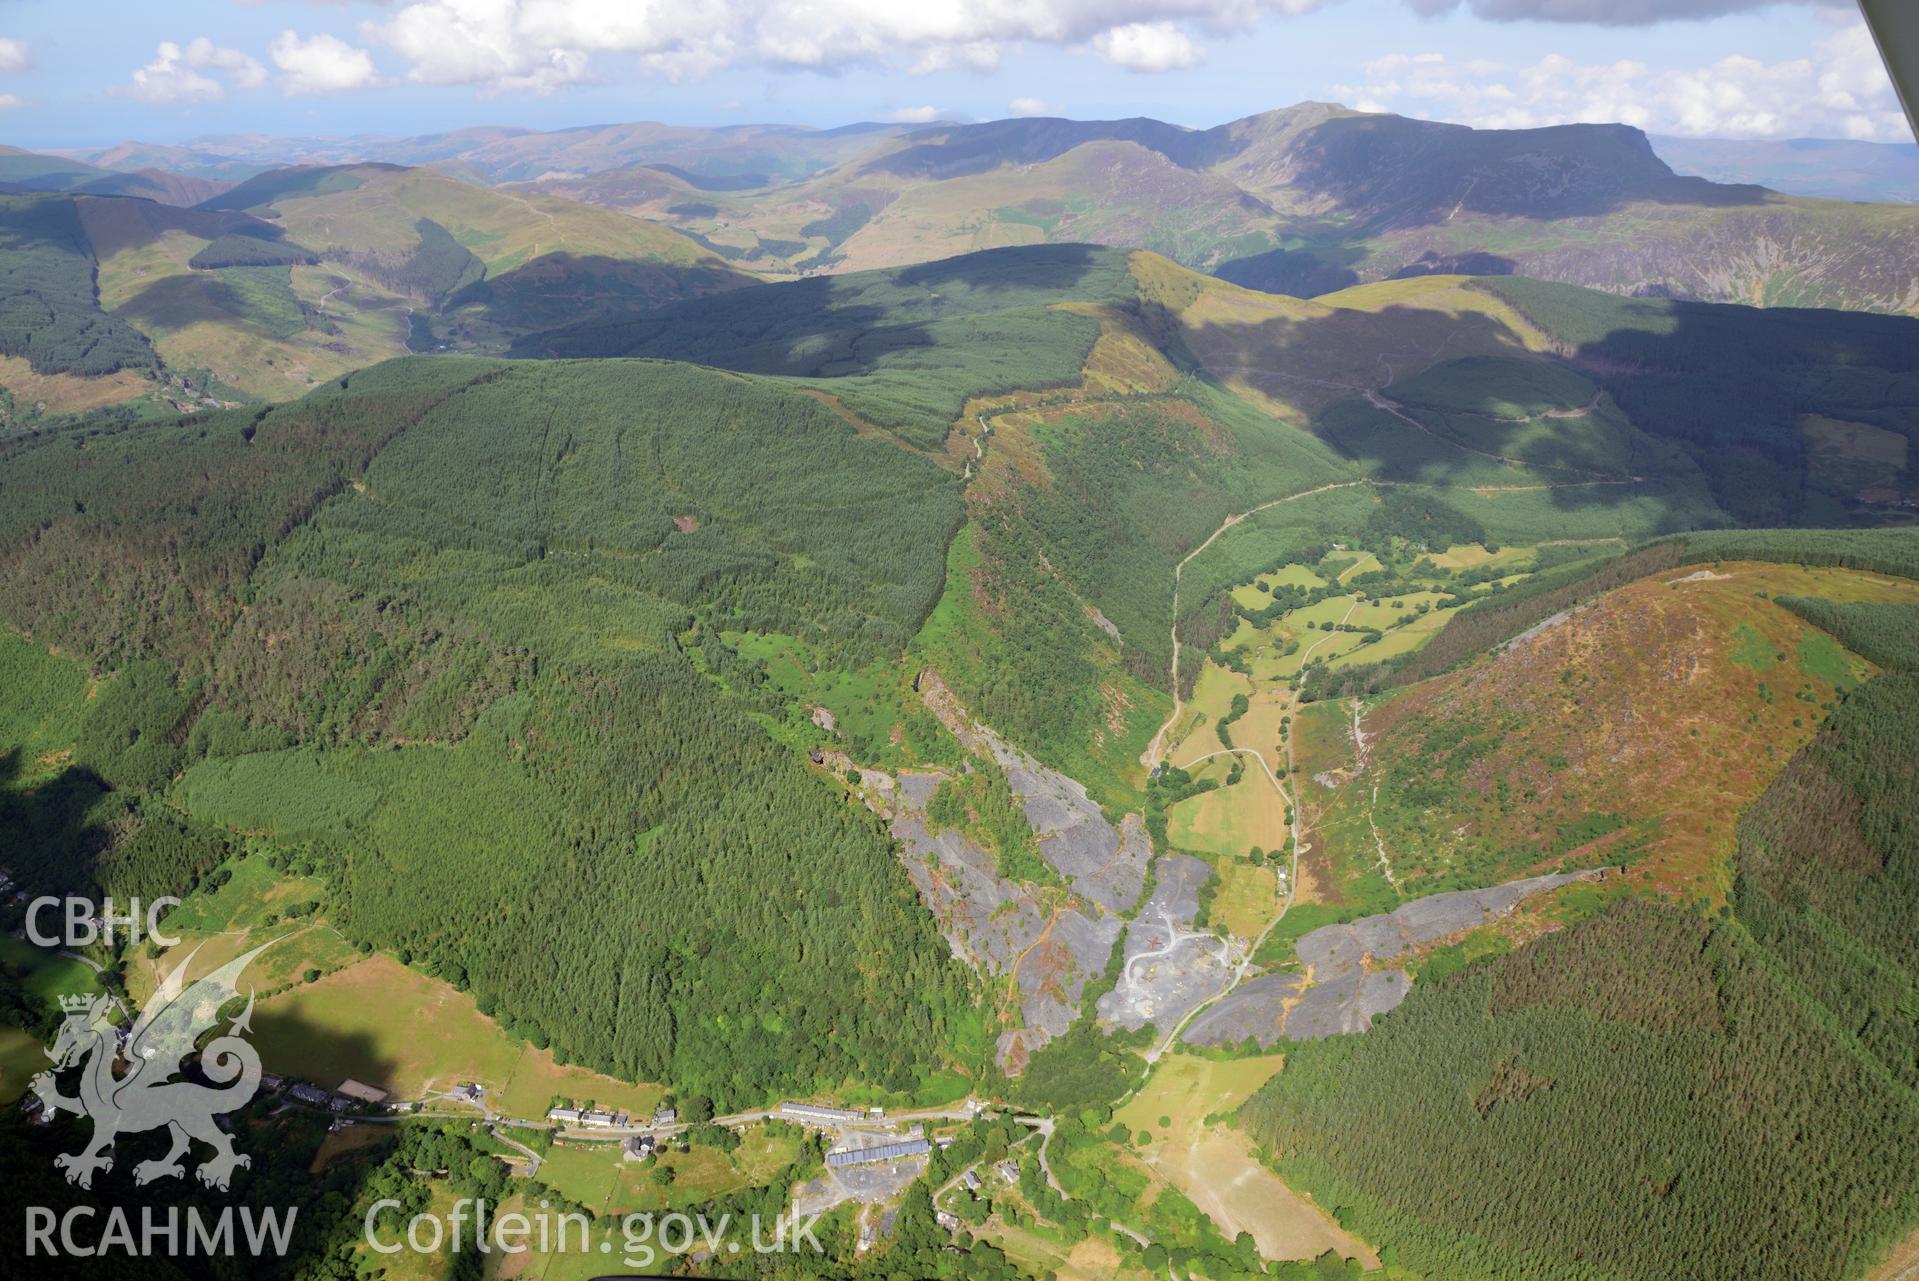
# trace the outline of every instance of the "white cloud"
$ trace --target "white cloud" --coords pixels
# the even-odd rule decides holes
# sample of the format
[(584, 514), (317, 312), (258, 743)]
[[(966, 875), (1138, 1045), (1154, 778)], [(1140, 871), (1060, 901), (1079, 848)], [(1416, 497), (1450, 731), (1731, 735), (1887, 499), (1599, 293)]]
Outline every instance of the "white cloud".
[[(382, 46), (398, 56), (406, 79), (420, 84), (472, 86), (482, 92), (551, 93), (575, 84), (640, 76), (678, 81), (737, 66), (835, 71), (860, 62), (918, 74), (998, 70), (1007, 55), (1029, 44), (1094, 52), (1117, 65), (1143, 73), (1191, 67), (1204, 59), (1200, 38), (1228, 38), (1252, 31), (1263, 22), (1341, 4), (1342, 0), (855, 0), (421, 0), (387, 0), (374, 17), (359, 24), (355, 45), (329, 35), (281, 35), (272, 48), (287, 93), (335, 92), (381, 82), (365, 46)], [(1489, 19), (1624, 24), (1691, 18), (1782, 4), (1840, 5), (1848, 0), (1404, 0), (1415, 10), (1437, 14), (1462, 7)], [(126, 91), (165, 100), (192, 100), (245, 84), (244, 66), (195, 62), (183, 56), (146, 70), (148, 83)]]
[(1434, 16), (1465, 7), (1478, 17), (1494, 21), (1537, 21), (1622, 26), (1639, 26), (1671, 21), (1700, 20), (1768, 8), (1783, 4), (1813, 4), (1851, 7), (1851, 0), (1408, 0), (1412, 8), (1425, 15)]
[(267, 69), (255, 58), (239, 50), (218, 46), (205, 37), (197, 37), (186, 47), (185, 58), (187, 65), (198, 69), (217, 70), (225, 74), (234, 88), (242, 90), (255, 90), (263, 87), (267, 79)]
[(884, 121), (899, 123), (928, 123), (941, 119), (944, 113), (942, 109), (934, 106), (927, 105), (897, 109), (880, 117)]
[(0, 73), (11, 73), (25, 70), (31, 63), (29, 46), (24, 41), (14, 38), (0, 37)]
[(917, 75), (957, 69), (971, 70), (984, 73), (997, 69), (1001, 58), (1001, 47), (988, 39), (952, 45), (941, 45), (925, 50), (911, 68), (911, 72)]
[(1553, 53), (1526, 67), (1479, 61), (1457, 63), (1439, 54), (1390, 54), (1365, 63), (1362, 83), (1335, 87), (1336, 94), (1369, 110), (1395, 110), (1484, 127), (1525, 128), (1575, 122), (1622, 122), (1661, 134), (1755, 138), (1832, 136), (1902, 142), (1912, 137), (1864, 24), (1841, 25), (1814, 42), (1807, 56), (1768, 64), (1737, 54), (1700, 67), (1656, 69), (1634, 60), (1585, 65)]
[(23, 104), (17, 96), (10, 94), (0, 94), (0, 110), (15, 108)]
[(1120, 25), (1098, 34), (1092, 41), (1093, 48), (1110, 62), (1136, 72), (1155, 73), (1191, 67), (1201, 61), (1204, 55), (1185, 33), (1168, 20), (1154, 23), (1132, 23)]
[(370, 86), (378, 79), (368, 51), (348, 44), (334, 36), (322, 33), (303, 38), (291, 30), (284, 30), (271, 44), (269, 54), (282, 73), (280, 83), (283, 92), (289, 95), (311, 95), (335, 93)]
[(153, 61), (132, 71), (130, 84), (113, 88), (114, 93), (157, 105), (215, 101), (226, 96), (222, 82), (202, 71), (217, 71), (230, 78), (237, 88), (255, 89), (264, 82), (265, 70), (258, 62), (242, 52), (218, 46), (201, 36), (184, 47), (172, 41), (161, 42)]
[(382, 19), (362, 24), (363, 37), (392, 49), (408, 63), (407, 78), (425, 84), (470, 84), (486, 90), (550, 90), (594, 76), (588, 61), (605, 56), (628, 60), (606, 74), (642, 73), (676, 79), (743, 64), (828, 71), (860, 61), (896, 65), (916, 73), (996, 69), (1005, 54), (1025, 43), (1116, 49), (1123, 65), (1151, 68), (1190, 65), (1200, 53), (1174, 23), (1183, 21), (1221, 35), (1251, 31), (1263, 18), (1303, 13), (1339, 0), (945, 0), (940, 3), (902, 3), (898, 0), (730, 0), (412, 0)]
[(1009, 113), (1014, 116), (1039, 116), (1056, 115), (1060, 112), (1057, 104), (1035, 97), (1020, 97), (1012, 100), (1008, 105)]

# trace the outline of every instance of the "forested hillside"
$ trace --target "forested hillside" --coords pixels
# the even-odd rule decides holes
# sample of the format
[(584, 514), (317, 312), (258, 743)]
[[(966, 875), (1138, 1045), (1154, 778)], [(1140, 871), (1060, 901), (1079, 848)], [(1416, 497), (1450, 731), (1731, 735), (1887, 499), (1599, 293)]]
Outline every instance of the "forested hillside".
[(1481, 280), (1478, 286), (1506, 300), (1553, 339), (1567, 360), (1604, 390), (1639, 428), (1678, 445), (1701, 467), (1719, 503), (1744, 524), (1841, 525), (1861, 505), (1892, 506), (1916, 493), (1910, 459), (1919, 429), (1919, 331), (1912, 319), (1788, 308), (1757, 309), (1652, 299), (1624, 299), (1532, 279)]
[[(389, 363), (285, 408), (95, 436), (44, 438), (14, 446), (5, 462), (4, 612), (33, 642), (13, 657), (41, 687), (79, 680), (45, 646), (92, 665), (102, 684), (91, 704), (51, 694), (50, 751), (10, 765), (8, 824), (30, 833), (35, 883), (182, 888), (219, 847), (161, 875), (143, 864), (161, 792), (199, 823), (273, 833), (327, 879), (344, 929), (466, 989), (521, 1035), (632, 1080), (674, 1079), (728, 1100), (853, 1076), (905, 1089), (934, 1067), (970, 1001), (873, 819), (760, 732), (741, 705), (700, 674), (702, 645), (717, 656), (721, 628), (785, 630), (848, 662), (897, 649), (933, 604), (958, 506), (952, 474), (891, 444), (862, 439), (826, 405), (779, 387), (682, 366), (624, 362), (519, 366), (441, 359)], [(854, 1013), (824, 1025), (798, 1013), (831, 1005)]]
[[(1910, 923), (1919, 907), (1919, 857), (1910, 835), (1919, 693), (1913, 686), (1912, 605), (1785, 598), (1781, 602), (1887, 670), (1842, 695), (1820, 731), (1793, 757), (1739, 823), (1730, 904), (1713, 913), (1631, 900), (1532, 945), (1427, 986), (1365, 1037), (1302, 1045), (1242, 1115), (1279, 1170), (1345, 1211), (1355, 1230), (1398, 1242), (1398, 1259), (1424, 1274), (1513, 1277), (1857, 1275), (1919, 1211), (1913, 1146), (1916, 1021)], [(1447, 1172), (1478, 1171), (1468, 1185)]]
[(939, 448), (969, 398), (1075, 384), (1099, 330), (1091, 316), (1055, 308), (1066, 303), (1094, 306), (1128, 302), (1136, 292), (1124, 252), (1085, 244), (971, 255), (903, 269), (817, 278), (684, 303), (632, 319), (578, 325), (528, 337), (514, 347), (514, 355), (573, 357), (646, 356), (697, 362), (747, 372), (829, 380), (820, 384), (863, 418), (929, 448)]
[(35, 372), (103, 375), (128, 367), (153, 368), (158, 362), (144, 336), (121, 320), (103, 313), (95, 301), (93, 257), (73, 200), (56, 196), (0, 196), (0, 355), (24, 357)]
[[(1845, 322), (1428, 277), (1302, 301), (1240, 289), (1152, 255), (1039, 245), (872, 273), (746, 288), (523, 338), (519, 360), (424, 354), (341, 375), (292, 403), (129, 424), (107, 418), (0, 439), (1, 821), (28, 839), (9, 869), (30, 884), (148, 894), (189, 888), (242, 848), (301, 879), (345, 939), (467, 992), (510, 1035), (626, 1081), (667, 1082), (731, 1106), (854, 1084), (895, 1097), (963, 1087), (1097, 1107), (1135, 1080), (1147, 1031), (1071, 1015), (1130, 992), (1124, 948), (1156, 948), (1132, 896), (1172, 903), (1187, 940), (1244, 948), (1246, 977), (1288, 981), (1301, 934), (1382, 906), (1560, 867), (1629, 869), (1544, 930), (1636, 889), (1651, 895), (1474, 968), (1449, 953), (1368, 1036), (1303, 1046), (1245, 1115), (1281, 1170), (1422, 1273), (1584, 1277), (1690, 1269), (1666, 1242), (1692, 1235), (1757, 1276), (1844, 1270), (1906, 1218), (1910, 1171), (1887, 1137), (1910, 1119), (1913, 977), (1892, 940), (1906, 912), (1898, 778), (1858, 744), (1898, 741), (1909, 619), (1910, 532), (1696, 529), (1894, 513), (1821, 451), (1908, 430), (1909, 319)], [(362, 278), (452, 301), (511, 279), (461, 236), (451, 211), (419, 212), (371, 175), (330, 172), (259, 182), (236, 199), (374, 201), (392, 246), (361, 261)], [(1031, 924), (997, 968), (952, 944), (914, 887), (958, 841), (976, 842), (995, 900), (947, 906)], [(1792, 420), (1687, 410), (1663, 373), (1748, 344)], [(1069, 975), (1054, 932), (1067, 919), (1105, 929), (1073, 964), (1066, 1032), (1019, 1060), (995, 1057), (1024, 992)], [(313, 213), (281, 238), (208, 237), (226, 272), (306, 271), (249, 258), (329, 250)], [(1085, 912), (1074, 842), (1108, 864), (1123, 842), (1139, 876), (1101, 915)], [(1850, 813), (1845, 877), (1805, 872), (1810, 813)], [(920, 774), (931, 862), (902, 865), (907, 774)], [(1497, 1196), (1430, 1200), (1440, 1169), (1480, 1164)], [(1657, 1229), (1623, 1239), (1603, 1217), (1553, 1219), (1566, 1201), (1616, 1205)], [(1330, 805), (1358, 763), (1330, 760), (1327, 730), (1350, 724), (1374, 772)], [(1437, 676), (1360, 710), (1325, 700)], [(1758, 1213), (1784, 1225), (1758, 1245), (1727, 1227)], [(1496, 659), (1484, 652), (1582, 605)], [(1751, 1159), (1711, 1165), (1726, 1132)], [(149, 218), (115, 226), (138, 254)], [(1591, 1145), (1583, 1165), (1536, 1164)]]
[[(1164, 694), (1173, 617), (1164, 587), (1176, 563), (1233, 515), (1318, 486), (1366, 479), (1391, 512), (1374, 521), (1360, 492), (1330, 521), (1306, 506), (1257, 511), (1194, 567), (1204, 582), (1180, 598), (1187, 643), (1210, 647), (1232, 620), (1219, 588), (1316, 543), (1629, 538), (1726, 523), (1874, 519), (1908, 483), (1903, 454), (1877, 489), (1836, 466), (1801, 420), (1906, 425), (1919, 399), (1906, 384), (1914, 320), (1851, 315), (1815, 331), (1810, 314), (1626, 300), (1582, 289), (1441, 277), (1364, 287), (1310, 303), (1254, 293), (1184, 271), (1157, 257), (1075, 246), (1038, 246), (973, 254), (937, 263), (779, 284), (677, 305), (637, 319), (576, 325), (522, 340), (517, 354), (556, 356), (652, 355), (801, 378), (867, 422), (933, 448), (958, 419), (978, 476), (967, 492), (975, 519), (951, 560), (989, 610), (952, 598), (921, 646), (979, 713), (1077, 776), (1120, 789), (1157, 690)], [(1747, 332), (1773, 357), (1737, 366), (1746, 385), (1700, 413), (1687, 413), (1677, 378)], [(1582, 358), (1575, 325), (1636, 345), (1633, 357)], [(1040, 633), (1074, 640), (1039, 649), (1019, 638)]]

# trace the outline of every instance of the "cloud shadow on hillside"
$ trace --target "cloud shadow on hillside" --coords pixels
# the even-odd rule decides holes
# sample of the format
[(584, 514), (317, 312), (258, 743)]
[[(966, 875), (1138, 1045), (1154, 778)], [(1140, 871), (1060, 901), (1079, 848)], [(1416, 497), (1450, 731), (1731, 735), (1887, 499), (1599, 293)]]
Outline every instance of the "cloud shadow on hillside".
[(1677, 175), (1657, 157), (1641, 131), (1622, 125), (1564, 125), (1517, 131), (1476, 130), (1395, 116), (1354, 116), (1331, 119), (1304, 131), (1292, 148), (1288, 187), (1298, 195), (1332, 202), (1372, 230), (1403, 229), (1454, 221), (1462, 213), (1535, 220), (1598, 217), (1635, 203), (1721, 207), (1761, 205), (1773, 196), (1766, 189)]
[(893, 352), (941, 345), (929, 327), (940, 321), (1017, 306), (1016, 293), (1032, 294), (1033, 304), (1079, 298), (1088, 279), (1115, 251), (1088, 244), (1059, 244), (984, 251), (869, 275), (823, 276), (740, 289), (611, 320), (533, 335), (514, 345), (513, 356), (559, 358), (637, 356), (687, 361), (740, 372), (805, 377), (845, 377), (876, 372)]
[(93, 814), (94, 808), (112, 789), (92, 768), (67, 764), (51, 777), (30, 785), (23, 784), (25, 764), (17, 747), (0, 753), (0, 832), (8, 832), (12, 846), (4, 862), (16, 878), (33, 885), (76, 892), (92, 892), (95, 863), (110, 844), (110, 832)]
[[(316, 1156), (335, 1117), (325, 1109), (296, 1104), (284, 1094), (261, 1089), (241, 1110), (215, 1114), (215, 1124), (232, 1137), (234, 1150), (248, 1161), (233, 1172), (227, 1191), (207, 1189), (194, 1175), (214, 1150), (197, 1140), (181, 1158), (185, 1175), (135, 1183), (134, 1167), (168, 1152), (169, 1136), (165, 1128), (122, 1134), (113, 1146), (113, 1169), (96, 1174), (91, 1189), (72, 1187), (55, 1167), (54, 1157), (86, 1148), (93, 1121), (63, 1115), (44, 1125), (20, 1126), (13, 1137), (16, 1155), (0, 1200), (19, 1223), (18, 1206), (47, 1206), (58, 1216), (76, 1206), (92, 1206), (96, 1225), (111, 1208), (138, 1221), (145, 1212), (164, 1220), (170, 1211), (216, 1220), (222, 1213), (293, 1215), (286, 1254), (256, 1261), (249, 1253), (243, 1218), (233, 1225), (236, 1266), (245, 1274), (281, 1277), (329, 1275), (343, 1248), (360, 1239), (355, 1209), (372, 1186), (392, 1139), (363, 1146), (336, 1143), (338, 1153), (316, 1169)], [(205, 1268), (186, 1255), (182, 1242), (169, 1249), (162, 1245), (140, 1263), (139, 1275), (170, 1281), (227, 1274)], [(98, 1262), (56, 1258), (35, 1264), (34, 1277), (96, 1277)], [(180, 1079), (209, 1084), (190, 1060)], [(398, 1126), (370, 1119), (360, 1126), (379, 1126), (384, 1136), (398, 1135)], [(269, 1063), (267, 1070), (302, 1079), (297, 1067)], [(258, 1046), (259, 1013), (256, 1009), (253, 1042)]]
[[(1625, 324), (1546, 358), (1604, 394), (1591, 408), (1546, 396), (1536, 412), (1514, 415), (1511, 402), (1543, 395), (1524, 375), (1543, 358), (1493, 316), (1402, 307), (1270, 319), (1208, 344), (1208, 369), (1217, 376), (1234, 376), (1304, 410), (1311, 430), (1380, 481), (1470, 491), (1487, 500), (1523, 491), (1567, 514), (1636, 506), (1621, 530), (1631, 536), (1718, 524), (1838, 524), (1861, 514), (1846, 496), (1819, 492), (1811, 482), (1799, 415), (1822, 411), (1842, 419), (1919, 410), (1864, 403), (1899, 385), (1886, 376), (1919, 371), (1919, 320), (1838, 313), (1799, 313), (1651, 303), (1646, 325)], [(1394, 391), (1428, 370), (1446, 384), (1442, 399), (1403, 404)], [(1609, 400), (1638, 431), (1621, 436)], [(1248, 369), (1257, 354), (1270, 363), (1267, 370)]]

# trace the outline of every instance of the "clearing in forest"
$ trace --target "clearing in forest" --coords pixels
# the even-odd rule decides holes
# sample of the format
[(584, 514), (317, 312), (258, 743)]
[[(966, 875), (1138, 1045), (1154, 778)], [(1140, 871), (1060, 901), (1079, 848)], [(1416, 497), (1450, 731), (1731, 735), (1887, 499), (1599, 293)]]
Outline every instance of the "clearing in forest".
[(627, 1084), (579, 1067), (557, 1064), (549, 1052), (511, 1038), (491, 1019), (480, 1013), (472, 997), (378, 953), (316, 981), (260, 1002), (256, 1010), (254, 1042), (267, 1069), (331, 1088), (349, 1076), (410, 1099), (469, 1080), (488, 1085), (492, 1108), (513, 1118), (541, 1117), (555, 1095), (625, 1110), (651, 1112), (661, 1093), (656, 1086)]
[(1331, 1250), (1361, 1260), (1369, 1269), (1379, 1266), (1376, 1254), (1340, 1228), (1322, 1208), (1295, 1192), (1256, 1159), (1244, 1134), (1208, 1118), (1233, 1111), (1283, 1066), (1282, 1055), (1222, 1060), (1175, 1052), (1162, 1058), (1145, 1088), (1115, 1115), (1132, 1131), (1152, 1133), (1157, 1139), (1136, 1154), (1147, 1166), (1185, 1193), (1230, 1240), (1240, 1231), (1251, 1232), (1262, 1256), (1274, 1260), (1311, 1259)]

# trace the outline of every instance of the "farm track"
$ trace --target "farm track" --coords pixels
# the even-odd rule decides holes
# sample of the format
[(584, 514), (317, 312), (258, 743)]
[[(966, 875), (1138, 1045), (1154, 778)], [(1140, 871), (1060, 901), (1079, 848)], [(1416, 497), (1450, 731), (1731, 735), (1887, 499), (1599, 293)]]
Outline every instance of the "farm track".
[[(1267, 763), (1262, 754), (1253, 748), (1235, 747), (1210, 752), (1187, 763), (1187, 769), (1219, 756), (1244, 754), (1254, 758), (1292, 814), (1290, 825), (1292, 856), (1285, 897), (1278, 910), (1243, 953), (1234, 969), (1231, 980), (1220, 992), (1193, 1007), (1147, 1054), (1148, 1070), (1128, 1099), (1145, 1085), (1151, 1074), (1152, 1066), (1174, 1045), (1185, 1028), (1200, 1014), (1229, 995), (1250, 975), (1257, 954), (1293, 905), (1297, 893), (1301, 839), (1301, 810), (1293, 796)], [(1289, 773), (1293, 767), (1292, 736), (1287, 734), (1287, 765)]]
[(1180, 560), (1174, 570), (1171, 637), (1172, 643), (1171, 677), (1175, 703), (1172, 713), (1158, 729), (1142, 757), (1142, 763), (1151, 768), (1162, 763), (1166, 736), (1179, 720), (1183, 710), (1183, 699), (1180, 693), (1180, 643), (1177, 633), (1179, 613), (1179, 587), (1184, 568), (1229, 529), (1258, 513), (1280, 505), (1326, 492), (1374, 483), (1364, 480), (1331, 483), (1271, 500), (1225, 518), (1209, 537)]

